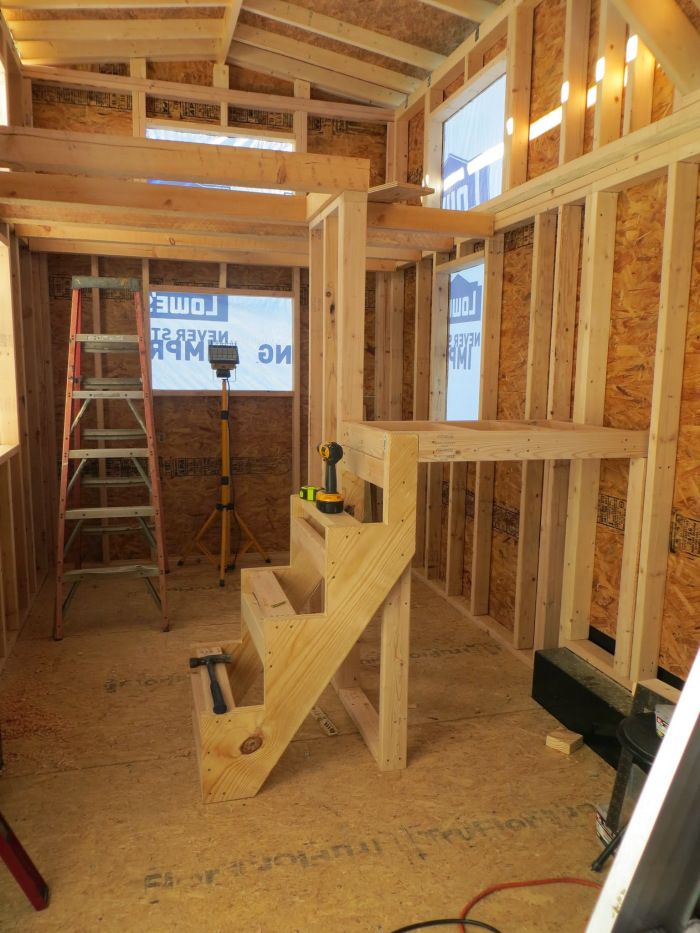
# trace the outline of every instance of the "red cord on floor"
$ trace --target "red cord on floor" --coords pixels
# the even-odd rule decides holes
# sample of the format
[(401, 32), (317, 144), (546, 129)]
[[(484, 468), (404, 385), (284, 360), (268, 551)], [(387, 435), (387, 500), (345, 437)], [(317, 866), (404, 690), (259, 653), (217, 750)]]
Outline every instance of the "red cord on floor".
[(493, 885), (480, 892), (467, 903), (462, 910), (460, 916), (462, 920), (466, 919), (473, 907), (479, 902), (494, 893), (505, 889), (536, 886), (555, 884), (578, 884), (584, 886), (600, 889), (603, 886), (597, 882), (586, 879), (573, 877), (560, 877), (556, 878), (551, 878), (522, 881), (507, 882)]

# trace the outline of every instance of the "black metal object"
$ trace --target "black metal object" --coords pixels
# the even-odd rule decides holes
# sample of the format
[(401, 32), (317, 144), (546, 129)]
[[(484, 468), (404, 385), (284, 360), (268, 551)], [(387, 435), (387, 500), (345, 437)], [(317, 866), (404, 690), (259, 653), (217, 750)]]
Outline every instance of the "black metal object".
[(628, 691), (567, 649), (559, 648), (535, 652), (532, 692), (532, 697), (567, 728), (582, 735), (586, 744), (609, 764), (616, 769), (620, 755), (620, 746), (617, 737), (619, 723), (632, 712), (632, 697)]
[(229, 655), (221, 654), (203, 656), (201, 657), (190, 657), (188, 666), (192, 669), (202, 666), (206, 666), (209, 677), (213, 704), (213, 712), (216, 714), (222, 714), (226, 713), (228, 709), (221, 690), (221, 687), (216, 676), (215, 665), (221, 663), (225, 664), (230, 663), (232, 659)]

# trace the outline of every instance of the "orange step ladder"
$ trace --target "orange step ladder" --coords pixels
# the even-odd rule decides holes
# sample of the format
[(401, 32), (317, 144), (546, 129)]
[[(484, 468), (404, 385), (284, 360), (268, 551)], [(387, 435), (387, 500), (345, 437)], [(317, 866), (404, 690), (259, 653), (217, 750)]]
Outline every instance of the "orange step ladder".
[[(73, 276), (59, 500), (56, 599), (54, 640), (63, 638), (63, 617), (81, 581), (103, 576), (117, 579), (141, 577), (161, 612), (163, 632), (169, 629), (165, 575), (168, 568), (165, 553), (148, 350), (145, 334), (140, 280), (133, 278)], [(83, 290), (125, 290), (133, 293), (136, 334), (88, 333), (83, 331)], [(81, 554), (83, 536), (143, 535), (150, 551), (146, 559), (83, 566)], [(108, 364), (112, 354), (119, 354), (119, 362), (113, 365), (118, 376), (103, 377), (103, 359)], [(83, 354), (93, 354), (94, 363), (91, 375), (83, 372)], [(92, 490), (99, 495), (99, 505), (84, 505), (82, 498)], [(147, 491), (147, 501), (132, 501), (135, 491)], [(107, 411), (115, 419), (116, 427), (104, 427)], [(125, 407), (130, 414), (128, 426), (123, 426)], [(121, 501), (109, 504), (110, 493)], [(72, 565), (68, 570), (65, 563), (72, 553)], [(138, 357), (138, 367), (129, 360)], [(97, 426), (86, 426), (96, 420)]]

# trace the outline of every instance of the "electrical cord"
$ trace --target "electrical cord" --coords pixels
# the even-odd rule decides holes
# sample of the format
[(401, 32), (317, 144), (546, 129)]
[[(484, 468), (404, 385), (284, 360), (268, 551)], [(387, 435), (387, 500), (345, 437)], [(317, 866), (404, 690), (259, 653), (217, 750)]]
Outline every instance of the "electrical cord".
[(501, 933), (501, 931), (491, 925), (478, 921), (459, 918), (448, 918), (444, 919), (437, 919), (414, 923), (392, 931), (392, 933), (408, 933), (408, 931), (420, 930), (429, 927), (452, 925), (458, 925), (464, 930), (467, 926), (471, 926), (496, 933)]
[(461, 917), (463, 922), (467, 916), (476, 904), (490, 895), (498, 891), (514, 888), (527, 887), (556, 884), (576, 884), (598, 889), (602, 887), (599, 883), (586, 879), (565, 876), (565, 877), (539, 879), (524, 881), (507, 882), (493, 885), (480, 892), (471, 899), (464, 907), (461, 912)]

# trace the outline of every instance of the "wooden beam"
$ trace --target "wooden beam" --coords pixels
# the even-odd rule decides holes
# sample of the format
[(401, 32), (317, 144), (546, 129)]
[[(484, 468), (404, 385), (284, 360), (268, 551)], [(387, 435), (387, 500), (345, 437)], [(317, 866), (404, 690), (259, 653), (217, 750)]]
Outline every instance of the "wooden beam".
[(144, 9), (171, 9), (190, 10), (196, 8), (209, 8), (213, 5), (211, 0), (3, 0), (2, 5), (3, 11), (33, 11), (50, 9), (55, 12), (62, 10), (102, 10), (125, 9), (133, 10)]
[(306, 201), (304, 196), (284, 196), (168, 185), (147, 185), (139, 182), (111, 179), (109, 185), (98, 179), (65, 175), (14, 172), (0, 174), (0, 204), (13, 206), (12, 217), (21, 217), (23, 207), (40, 208), (33, 216), (69, 220), (75, 211), (88, 210), (92, 222), (120, 222), (116, 218), (131, 215), (132, 222), (144, 222), (148, 215), (156, 220), (162, 218), (165, 226), (174, 224), (178, 218), (224, 219), (228, 221), (253, 221), (259, 224), (306, 225)]
[(323, 441), (323, 364), (324, 342), (323, 326), (324, 316), (324, 241), (322, 228), (317, 228), (309, 232), (309, 328), (308, 371), (308, 438), (307, 461), (307, 483), (322, 486), (322, 463), (315, 447)]
[(388, 326), (389, 342), (388, 401), (388, 416), (390, 420), (402, 420), (404, 341), (404, 273), (402, 269), (391, 274), (389, 278)]
[(411, 572), (409, 564), (389, 593), (382, 609), (380, 659), (380, 678), (378, 724), (378, 749), (377, 762), (381, 771), (399, 770), (406, 767), (407, 753), (407, 731), (409, 647)]
[(454, 15), (477, 22), (481, 22), (494, 12), (495, 4), (485, 0), (420, 0), (424, 4)]
[(40, 41), (59, 45), (65, 41), (95, 43), (128, 41), (152, 42), (196, 39), (214, 40), (219, 37), (221, 30), (221, 21), (213, 18), (155, 19), (68, 19), (10, 20), (10, 29), (13, 37), (17, 43)]
[(318, 443), (325, 442), (338, 436), (338, 395), (337, 391), (339, 362), (337, 322), (338, 318), (339, 238), (338, 223), (338, 215), (337, 211), (325, 219), (322, 226), (323, 246), (323, 357), (322, 406), (322, 435)]
[[(617, 195), (606, 192), (595, 192), (588, 196), (586, 203), (575, 387), (573, 411), (574, 421), (592, 425), (602, 425), (603, 416), (610, 321), (615, 240)], [(562, 635), (567, 640), (588, 639), (593, 572), (600, 466), (599, 460), (571, 463), (564, 567), (565, 572), (562, 596)]]
[(653, 55), (643, 41), (638, 36), (637, 41), (637, 52), (635, 58), (627, 64), (627, 83), (624, 97), (623, 120), (623, 135), (627, 134), (648, 125), (651, 121), (654, 83), (656, 68), (656, 62)]
[(325, 49), (321, 46), (299, 41), (278, 33), (246, 25), (240, 24), (235, 32), (236, 41), (257, 48), (280, 54), (301, 62), (313, 62), (315, 66), (347, 76), (362, 76), (362, 80), (405, 94), (412, 92), (418, 84), (418, 80), (396, 71), (366, 62), (361, 62), (356, 58)]
[(508, 18), (505, 109), (506, 115), (506, 130), (503, 169), (504, 188), (509, 189), (526, 182), (528, 158), (532, 60), (533, 24), (533, 9), (526, 5), (518, 7)]
[[(627, 24), (615, 7), (614, 0), (601, 0), (598, 48), (598, 61), (596, 65), (596, 97), (593, 136), (593, 147), (598, 148), (604, 146), (620, 137), (621, 127), (623, 87), (627, 31)], [(602, 76), (598, 76), (599, 67), (602, 71)]]
[(426, 49), (403, 42), (388, 35), (375, 32), (297, 5), (279, 0), (244, 0), (243, 8), (272, 20), (303, 29), (366, 51), (371, 52), (429, 71), (438, 67), (444, 60), (444, 56)]
[(340, 421), (361, 419), (363, 414), (365, 274), (366, 269), (365, 248), (367, 221), (367, 196), (361, 193), (345, 192), (339, 198), (338, 218), (339, 222), (338, 272), (338, 307), (343, 310), (339, 328), (338, 351), (338, 416)]
[(637, 592), (639, 563), (647, 462), (646, 458), (630, 459), (625, 516), (625, 524), (620, 576), (617, 619), (616, 620), (613, 670), (620, 679), (629, 679), (634, 631), (635, 609)]
[[(413, 420), (426, 420), (429, 416), (430, 386), (430, 343), (431, 321), (432, 279), (433, 257), (426, 257), (416, 264), (415, 320), (414, 326), (413, 377)], [(423, 566), (425, 561), (425, 523), (427, 468), (419, 463), (418, 474), (416, 517), (416, 549), (414, 565)]]
[[(568, 420), (571, 415), (571, 393), (579, 261), (583, 211), (581, 206), (567, 206), (559, 208), (558, 217), (553, 296), (552, 330), (550, 351), (547, 417), (556, 420)], [(535, 649), (558, 647), (559, 634), (569, 476), (569, 460), (546, 461), (544, 467), (534, 642)]]
[(563, 83), (566, 88), (566, 94), (562, 94), (562, 121), (561, 125), (559, 163), (563, 164), (583, 154), (585, 117), (587, 101), (588, 40), (590, 25), (591, 0), (567, 0), (566, 7), (564, 50)]
[[(308, 61), (303, 61), (285, 55), (251, 46), (234, 40), (228, 58), (228, 62), (290, 81), (298, 79), (307, 80), (313, 85), (325, 91), (339, 94), (343, 97), (371, 104), (392, 107), (396, 107), (406, 99), (404, 93), (386, 88), (358, 77), (352, 77), (316, 65)], [(362, 73), (362, 67), (355, 70)]]
[(375, 278), (374, 350), (374, 419), (383, 419), (388, 417), (389, 407), (388, 400), (390, 361), (389, 306), (390, 279), (388, 274), (376, 273)]
[(677, 89), (684, 94), (700, 89), (700, 36), (678, 3), (673, 0), (654, 0), (653, 4), (644, 0), (612, 0), (619, 12), (649, 48)]
[(247, 91), (219, 89), (214, 87), (148, 79), (144, 81), (127, 77), (46, 66), (25, 66), (22, 70), (24, 77), (36, 82), (60, 85), (66, 87), (80, 87), (91, 90), (102, 90), (125, 94), (137, 91), (169, 100), (216, 104), (224, 103), (239, 107), (283, 113), (301, 111), (324, 117), (382, 123), (394, 118), (394, 110), (357, 104), (260, 93)]
[[(503, 263), (504, 237), (499, 235), (486, 242), (485, 249), (484, 289), (482, 328), (482, 348), (480, 378), (479, 417), (484, 420), (497, 417), (498, 378), (503, 280)], [(493, 463), (478, 462), (476, 469), (470, 604), (471, 612), (474, 616), (489, 614), (490, 564), (495, 470)]]
[(663, 615), (668, 553), (668, 538), (672, 512), (675, 467), (680, 415), (683, 365), (685, 353), (688, 306), (694, 249), (695, 211), (699, 166), (681, 163), (672, 165), (669, 170), (662, 261), (661, 286), (650, 421), (650, 441), (641, 535), (641, 545), (630, 675), (634, 680), (656, 676)]
[(114, 62), (125, 62), (133, 58), (144, 57), (154, 61), (210, 60), (216, 56), (217, 45), (214, 40), (203, 39), (149, 40), (131, 39), (107, 40), (85, 43), (78, 40), (17, 42), (17, 47), (23, 63), (27, 65), (82, 64), (103, 62), (108, 60)]
[(242, 0), (226, 0), (226, 6), (222, 23), (218, 48), (217, 61), (222, 64), (225, 63), (229, 52), (234, 33), (236, 31), (242, 4)]
[(438, 421), (444, 420), (446, 411), (447, 377), (447, 358), (450, 274), (439, 272), (439, 265), (446, 260), (448, 254), (435, 254), (433, 272), (430, 352), (430, 419)]
[(494, 230), (493, 218), (486, 213), (475, 215), (470, 211), (455, 211), (398, 204), (369, 203), (368, 208), (368, 223), (371, 228), (376, 228), (414, 233), (422, 232), (446, 234), (455, 237), (487, 237), (492, 235)]
[(467, 462), (452, 462), (450, 466), (448, 509), (446, 567), (445, 593), (449, 596), (458, 595), (462, 593), (464, 552), (467, 469)]
[(300, 269), (296, 268), (292, 272), (293, 310), (293, 378), (292, 425), (292, 494), (298, 493), (301, 483), (301, 335), (301, 276)]
[[(545, 419), (547, 412), (547, 395), (550, 355), (557, 220), (555, 211), (537, 215), (535, 219), (532, 270), (525, 408), (525, 419)], [(517, 649), (532, 648), (534, 641), (538, 564), (544, 464), (540, 461), (523, 462), (521, 483), (513, 640)]]
[(261, 150), (237, 150), (235, 154), (223, 147), (165, 141), (132, 139), (104, 134), (75, 133), (28, 128), (0, 127), (0, 164), (16, 171), (74, 173), (121, 178), (145, 177), (176, 181), (201, 182), (310, 191), (367, 191), (369, 178), (369, 163), (365, 160)]

